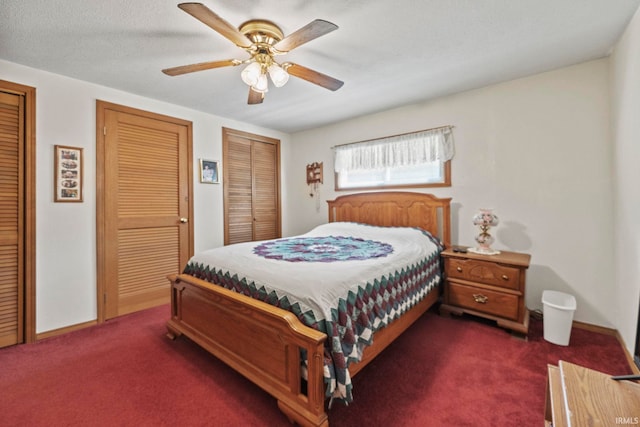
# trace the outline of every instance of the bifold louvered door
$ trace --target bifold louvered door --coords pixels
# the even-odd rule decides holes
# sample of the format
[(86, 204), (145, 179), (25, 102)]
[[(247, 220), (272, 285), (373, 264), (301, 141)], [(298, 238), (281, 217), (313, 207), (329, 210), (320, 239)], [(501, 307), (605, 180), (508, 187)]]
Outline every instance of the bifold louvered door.
[(23, 300), (23, 244), (24, 240), (23, 231), (24, 206), (23, 199), (24, 188), (23, 155), (23, 130), (24, 104), (23, 97), (8, 93), (0, 92), (0, 347), (17, 344), (23, 341), (23, 324), (22, 320)]
[(280, 212), (279, 177), (279, 140), (224, 128), (223, 133), (223, 170), (225, 234), (223, 243), (228, 244), (277, 238), (281, 236)]
[(104, 227), (104, 261), (106, 281), (105, 319), (166, 303), (170, 301), (168, 274), (177, 273), (184, 267), (190, 255), (189, 228), (189, 159), (188, 126), (120, 111), (105, 110), (104, 193), (105, 220)]

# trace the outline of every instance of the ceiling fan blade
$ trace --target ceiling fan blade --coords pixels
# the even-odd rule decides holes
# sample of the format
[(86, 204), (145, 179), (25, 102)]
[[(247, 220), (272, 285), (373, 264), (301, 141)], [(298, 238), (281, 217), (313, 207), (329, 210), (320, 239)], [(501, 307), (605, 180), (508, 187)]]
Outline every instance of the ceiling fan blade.
[(162, 72), (170, 76), (175, 76), (188, 73), (223, 67), (230, 66), (237, 66), (243, 62), (232, 58), (232, 60), (213, 61), (187, 65), (170, 68), (161, 70)]
[(288, 52), (301, 45), (317, 38), (335, 30), (338, 29), (338, 26), (330, 22), (323, 20), (317, 19), (289, 35), (274, 45), (275, 49), (281, 52)]
[(330, 90), (335, 91), (342, 87), (344, 83), (341, 81), (334, 78), (308, 68), (292, 63), (286, 63), (282, 66), (289, 74), (323, 87)]
[(249, 39), (235, 27), (212, 11), (204, 5), (200, 3), (182, 3), (178, 5), (178, 7), (202, 22), (228, 39), (238, 46), (244, 48), (249, 48), (252, 44), (251, 40)]
[(263, 92), (259, 92), (254, 90), (250, 87), (249, 89), (248, 104), (252, 105), (256, 104), (260, 104), (263, 102), (264, 98), (264, 94)]

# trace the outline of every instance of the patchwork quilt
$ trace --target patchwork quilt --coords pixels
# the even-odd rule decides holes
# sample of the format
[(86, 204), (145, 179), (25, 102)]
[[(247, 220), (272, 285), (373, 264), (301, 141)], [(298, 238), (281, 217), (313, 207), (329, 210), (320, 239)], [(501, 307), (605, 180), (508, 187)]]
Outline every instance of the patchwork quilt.
[(351, 380), (348, 369), (349, 364), (361, 359), (364, 348), (373, 342), (375, 332), (403, 314), (420, 301), (441, 282), (441, 269), (439, 253), (444, 249), (436, 238), (418, 228), (379, 227), (355, 223), (335, 222), (318, 226), (306, 234), (288, 238), (236, 244), (204, 251), (192, 257), (183, 272), (293, 312), (305, 324), (326, 334), (324, 373), (327, 397), (340, 399), (349, 404), (353, 398)]

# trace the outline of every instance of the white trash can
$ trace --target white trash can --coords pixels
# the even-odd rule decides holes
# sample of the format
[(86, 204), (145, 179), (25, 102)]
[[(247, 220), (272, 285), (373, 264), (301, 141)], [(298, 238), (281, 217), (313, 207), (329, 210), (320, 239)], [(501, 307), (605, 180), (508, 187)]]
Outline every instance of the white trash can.
[(547, 341), (558, 345), (567, 346), (569, 343), (574, 312), (576, 309), (576, 301), (574, 296), (564, 293), (556, 291), (545, 290), (542, 294), (544, 339)]

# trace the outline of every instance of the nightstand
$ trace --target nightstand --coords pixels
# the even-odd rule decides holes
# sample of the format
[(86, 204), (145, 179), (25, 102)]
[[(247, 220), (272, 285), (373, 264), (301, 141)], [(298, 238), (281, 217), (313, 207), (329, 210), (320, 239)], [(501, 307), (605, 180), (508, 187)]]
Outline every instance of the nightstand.
[(465, 253), (454, 252), (451, 247), (441, 253), (445, 267), (445, 277), (444, 300), (440, 307), (440, 314), (445, 315), (452, 313), (459, 315), (466, 313), (494, 320), (502, 327), (524, 335), (528, 334), (529, 322), (529, 312), (526, 307), (525, 300), (526, 271), (529, 266), (531, 256), (527, 254), (503, 251), (496, 255), (482, 255), (469, 252)]

